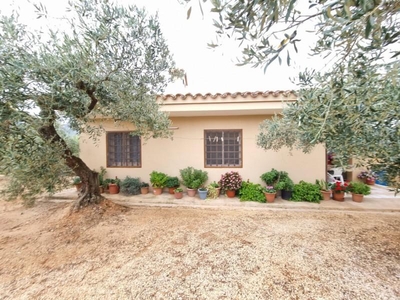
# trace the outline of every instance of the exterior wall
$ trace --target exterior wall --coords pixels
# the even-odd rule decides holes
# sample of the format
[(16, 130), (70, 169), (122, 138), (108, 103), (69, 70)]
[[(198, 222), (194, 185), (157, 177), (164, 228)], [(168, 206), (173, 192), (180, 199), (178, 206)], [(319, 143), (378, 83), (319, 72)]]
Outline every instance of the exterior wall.
[[(233, 170), (238, 171), (244, 180), (248, 179), (253, 182), (262, 183), (260, 179), (261, 174), (273, 168), (283, 171), (287, 171), (295, 183), (304, 180), (312, 183), (317, 179), (325, 178), (325, 150), (322, 145), (315, 148), (311, 154), (305, 154), (300, 151), (293, 151), (291, 156), (288, 150), (272, 151), (264, 151), (256, 146), (256, 137), (258, 133), (259, 123), (270, 116), (251, 115), (251, 116), (174, 117), (170, 118), (174, 127), (178, 127), (174, 132), (173, 140), (167, 139), (151, 139), (147, 141), (142, 141), (142, 168), (107, 168), (107, 178), (113, 178), (117, 176), (122, 180), (125, 176), (138, 177), (143, 181), (149, 182), (149, 175), (153, 170), (163, 172), (171, 176), (179, 176), (179, 170), (189, 166), (207, 171), (209, 176), (209, 182), (218, 181), (223, 173)], [(243, 149), (243, 168), (204, 168), (204, 129), (242, 129)], [(83, 134), (80, 138), (80, 144), (81, 158), (93, 169), (99, 170), (101, 166), (106, 166), (106, 139), (104, 133), (95, 144)], [(133, 129), (131, 125), (125, 124), (116, 128), (113, 121), (99, 121), (107, 131), (123, 131)]]

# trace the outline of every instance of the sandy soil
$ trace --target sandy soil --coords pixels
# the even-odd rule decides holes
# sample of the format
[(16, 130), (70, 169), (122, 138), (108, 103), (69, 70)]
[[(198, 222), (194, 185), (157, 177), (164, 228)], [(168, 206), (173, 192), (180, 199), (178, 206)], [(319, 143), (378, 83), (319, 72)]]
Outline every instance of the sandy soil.
[(18, 203), (0, 202), (0, 299), (400, 299), (400, 215), (392, 213), (344, 213), (316, 211), (249, 211), (213, 209), (147, 208), (127, 209), (108, 202), (100, 206), (69, 215), (69, 203), (41, 200), (34, 208), (26, 209)]

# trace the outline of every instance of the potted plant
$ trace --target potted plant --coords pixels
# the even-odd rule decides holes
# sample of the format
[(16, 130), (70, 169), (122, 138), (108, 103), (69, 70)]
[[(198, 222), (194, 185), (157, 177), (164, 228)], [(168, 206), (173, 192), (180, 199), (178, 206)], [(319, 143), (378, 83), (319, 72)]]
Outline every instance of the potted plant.
[(177, 187), (176, 189), (175, 187), (174, 194), (175, 198), (178, 199), (182, 199), (183, 197), (183, 189), (179, 187)]
[(375, 184), (375, 180), (378, 179), (378, 175), (374, 172), (370, 171), (363, 171), (357, 176), (357, 178), (364, 180), (367, 185), (373, 185)]
[(98, 176), (99, 182), (100, 193), (104, 193), (106, 188), (105, 177), (106, 172), (107, 172), (105, 168), (104, 167), (100, 167), (100, 171)]
[(280, 186), (278, 183), (278, 186), (282, 189), (281, 192), (282, 193), (281, 195), (282, 199), (288, 200), (292, 197), (292, 193), (294, 188), (294, 184), (292, 180), (287, 176), (282, 180), (280, 182)]
[(74, 177), (73, 181), (73, 185), (75, 186), (77, 191), (79, 191), (80, 190), (82, 186), (82, 182), (80, 177), (79, 176), (75, 176), (77, 177)]
[(236, 190), (240, 189), (240, 188), (242, 184), (242, 179), (238, 172), (232, 171), (228, 172), (224, 173), (226, 174), (221, 175), (221, 180), (220, 178), (219, 185), (226, 191), (226, 195), (230, 198), (231, 198), (235, 197), (236, 191)]
[(371, 189), (370, 186), (364, 183), (360, 182), (350, 182), (349, 186), (348, 187), (348, 191), (352, 193), (352, 200), (356, 202), (362, 202), (364, 197), (364, 195), (368, 195), (371, 193)]
[(214, 199), (220, 195), (220, 191), (221, 189), (219, 184), (215, 181), (213, 181), (213, 182), (209, 184), (208, 188), (209, 192), (211, 188), (215, 189), (216, 193), (216, 197)]
[(148, 194), (149, 190), (149, 184), (145, 182), (141, 182), (141, 186), (140, 184), (141, 189), (139, 190), (141, 190), (141, 194)]
[(117, 194), (119, 193), (120, 181), (117, 177), (115, 179), (111, 179), (109, 185), (108, 183), (109, 193), (112, 194)]
[(331, 190), (331, 183), (330, 183), (325, 180), (321, 179), (322, 180), (316, 180), (316, 185), (318, 185), (322, 196), (323, 200), (330, 200), (332, 191)]
[(208, 178), (208, 172), (197, 169), (192, 168), (194, 167), (188, 167), (180, 170), (180, 175), (182, 179), (182, 184), (187, 187), (187, 192), (189, 196), (194, 197), (197, 189), (204, 185)]
[(220, 194), (220, 188), (218, 184), (219, 183), (214, 182), (209, 184), (207, 187), (208, 191), (207, 196), (207, 198), (212, 199), (216, 199)]
[(165, 186), (168, 177), (165, 173), (154, 171), (153, 170), (150, 174), (150, 181), (152, 185), (153, 189), (153, 193), (156, 195), (158, 195), (162, 194), (162, 191)]
[(139, 179), (140, 178), (134, 178), (127, 176), (126, 177), (120, 184), (120, 187), (121, 193), (128, 195), (137, 195), (141, 193), (141, 183)]
[(204, 187), (200, 187), (198, 190), (198, 192), (200, 199), (205, 200), (207, 197), (208, 189)]
[(276, 196), (276, 191), (273, 186), (267, 186), (264, 191), (265, 199), (266, 197), (266, 202), (271, 203), (273, 203)]
[(333, 199), (337, 201), (344, 201), (344, 196), (347, 191), (348, 187), (348, 183), (346, 182), (343, 183), (343, 184), (339, 181), (338, 181), (331, 186), (332, 194)]
[(170, 194), (174, 194), (174, 192), (175, 188), (179, 187), (179, 181), (178, 177), (172, 177), (168, 176), (168, 177), (165, 184), (166, 187), (169, 188), (169, 192)]

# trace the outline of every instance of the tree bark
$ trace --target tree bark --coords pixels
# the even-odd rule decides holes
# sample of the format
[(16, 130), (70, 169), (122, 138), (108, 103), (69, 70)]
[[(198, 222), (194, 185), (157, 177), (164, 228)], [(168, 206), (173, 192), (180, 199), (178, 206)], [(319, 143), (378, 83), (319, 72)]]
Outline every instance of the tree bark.
[(49, 125), (40, 128), (39, 132), (43, 138), (53, 144), (60, 143), (63, 147), (65, 149), (62, 155), (64, 159), (66, 165), (78, 176), (79, 176), (82, 182), (82, 185), (78, 193), (79, 197), (72, 207), (73, 210), (78, 210), (82, 207), (87, 206), (93, 204), (97, 204), (104, 200), (104, 196), (101, 196), (99, 185), (98, 173), (89, 169), (89, 168), (83, 161), (83, 160), (76, 156), (74, 156), (64, 140), (60, 136), (57, 132), (53, 123)]

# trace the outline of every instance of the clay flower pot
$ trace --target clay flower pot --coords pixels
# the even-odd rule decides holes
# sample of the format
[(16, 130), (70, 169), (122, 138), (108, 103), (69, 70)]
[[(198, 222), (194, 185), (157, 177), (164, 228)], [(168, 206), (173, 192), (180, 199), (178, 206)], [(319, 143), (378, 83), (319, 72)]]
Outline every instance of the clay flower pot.
[(175, 199), (182, 199), (183, 197), (183, 192), (174, 192)]
[(162, 194), (163, 188), (161, 188), (153, 187), (153, 193), (154, 195), (158, 195)]
[(196, 195), (196, 190), (194, 189), (187, 188), (187, 192), (188, 196), (193, 197)]
[(330, 200), (331, 198), (331, 191), (325, 191), (321, 190), (321, 195), (322, 193), (323, 200)]
[(149, 190), (149, 187), (141, 187), (141, 194), (148, 194)]
[(365, 183), (368, 185), (374, 185), (375, 183), (375, 179), (374, 178), (368, 179), (370, 178), (366, 178)]
[(116, 184), (109, 184), (109, 193), (112, 194), (118, 194), (119, 192), (119, 186)]
[(273, 203), (276, 196), (276, 192), (274, 193), (269, 193), (265, 192), (264, 194), (266, 199), (266, 202), (269, 203)]
[(352, 200), (355, 202), (359, 202), (359, 203), (363, 201), (364, 195), (362, 194), (356, 194), (352, 193)]
[(234, 190), (226, 190), (226, 194), (228, 198), (234, 198), (236, 193), (236, 191)]
[(339, 201), (343, 202), (341, 201), (344, 201), (344, 197), (345, 193), (343, 192), (338, 192), (340, 193), (334, 192), (332, 194), (333, 200)]

